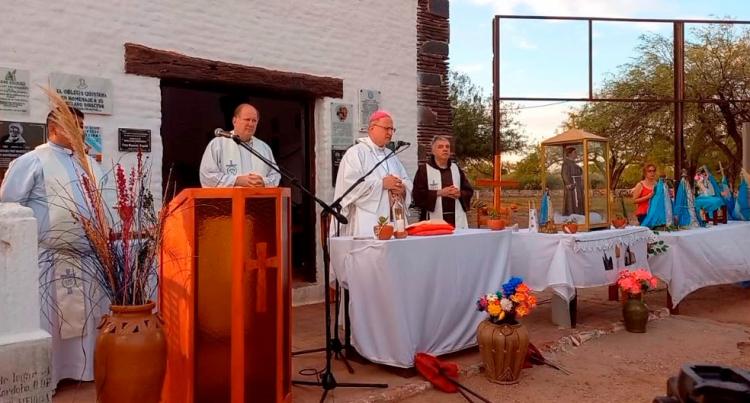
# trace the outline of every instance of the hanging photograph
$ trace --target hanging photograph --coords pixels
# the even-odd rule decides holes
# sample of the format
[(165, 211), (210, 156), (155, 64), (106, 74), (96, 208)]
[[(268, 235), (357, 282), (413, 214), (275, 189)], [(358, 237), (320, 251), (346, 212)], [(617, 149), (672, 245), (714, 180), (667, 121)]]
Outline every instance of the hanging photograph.
[(46, 125), (41, 123), (14, 122), (6, 121), (0, 121), (0, 171), (3, 176), (11, 161), (40, 145), (46, 142)]

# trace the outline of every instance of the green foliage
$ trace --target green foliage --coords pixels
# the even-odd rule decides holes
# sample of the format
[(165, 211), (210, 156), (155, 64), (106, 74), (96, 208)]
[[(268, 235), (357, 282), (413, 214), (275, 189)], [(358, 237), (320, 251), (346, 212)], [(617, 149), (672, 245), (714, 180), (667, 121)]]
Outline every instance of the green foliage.
[[(491, 159), (493, 150), (492, 135), (492, 106), (491, 97), (484, 95), (481, 88), (471, 82), (470, 78), (464, 74), (453, 71), (449, 75), (449, 98), (451, 103), (453, 115), (453, 131), (455, 142), (455, 153), (458, 160), (473, 159)], [(520, 123), (516, 119), (518, 111), (516, 106), (512, 104), (501, 104), (500, 129), (500, 151), (505, 152), (517, 152), (523, 150), (526, 144), (526, 139), (522, 136)]]
[(542, 167), (540, 158), (539, 147), (537, 146), (521, 160), (516, 163), (512, 172), (508, 178), (519, 182), (519, 189), (541, 189), (541, 181), (542, 177), (541, 172)]
[(647, 244), (647, 253), (648, 257), (654, 256), (665, 253), (670, 246), (666, 244), (661, 240), (653, 242)]
[[(641, 166), (647, 162), (656, 163), (662, 173), (671, 177), (675, 174), (669, 169), (673, 164), (674, 129), (672, 104), (596, 102), (586, 104), (568, 115), (567, 128), (578, 128), (609, 138), (613, 153), (610, 166), (612, 188), (633, 187), (641, 178)], [(750, 99), (750, 36), (750, 29), (728, 24), (706, 24), (692, 29), (686, 37), (685, 55), (686, 99)], [(717, 102), (713, 103), (685, 103), (684, 146), (688, 173), (691, 177), (697, 167), (706, 163), (716, 171), (720, 160), (729, 178), (736, 178), (741, 165), (741, 122), (750, 120), (750, 102)], [(601, 98), (673, 98), (674, 92), (672, 37), (659, 34), (642, 35), (633, 62), (619, 67), (619, 71), (607, 79), (595, 96)]]

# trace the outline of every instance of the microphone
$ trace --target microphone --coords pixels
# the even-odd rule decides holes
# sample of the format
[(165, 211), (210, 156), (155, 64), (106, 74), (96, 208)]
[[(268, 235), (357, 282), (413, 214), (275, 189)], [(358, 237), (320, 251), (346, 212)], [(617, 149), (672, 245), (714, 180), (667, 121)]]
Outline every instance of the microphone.
[(397, 142), (390, 141), (385, 147), (393, 151), (394, 151), (401, 148), (402, 147), (406, 146), (410, 146), (410, 142), (400, 141), (395, 141)]
[(231, 133), (220, 128), (218, 128), (214, 130), (214, 134), (216, 138), (217, 137), (233, 138), (234, 134)]

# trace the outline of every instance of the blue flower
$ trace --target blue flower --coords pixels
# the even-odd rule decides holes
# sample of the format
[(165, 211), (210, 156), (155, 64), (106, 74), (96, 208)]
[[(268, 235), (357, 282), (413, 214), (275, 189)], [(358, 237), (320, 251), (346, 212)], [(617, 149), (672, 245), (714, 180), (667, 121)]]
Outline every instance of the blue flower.
[(503, 290), (503, 294), (507, 297), (511, 296), (511, 295), (515, 294), (515, 291), (518, 285), (521, 284), (523, 280), (519, 277), (512, 277), (508, 282), (502, 285)]

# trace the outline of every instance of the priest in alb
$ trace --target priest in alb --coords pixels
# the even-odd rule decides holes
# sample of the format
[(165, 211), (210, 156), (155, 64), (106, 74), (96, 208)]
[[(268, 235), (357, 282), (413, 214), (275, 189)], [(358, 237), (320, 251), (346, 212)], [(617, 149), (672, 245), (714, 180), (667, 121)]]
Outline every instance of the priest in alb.
[[(199, 171), (200, 180), (202, 187), (277, 187), (281, 178), (280, 174), (257, 157), (239, 145), (232, 139), (221, 137), (215, 137), (208, 145), (204, 152)], [(244, 102), (235, 109), (232, 123), (234, 128), (231, 133), (239, 137), (242, 142), (276, 165), (271, 148), (263, 141), (254, 136), (259, 122), (259, 112), (255, 107)]]
[[(60, 123), (59, 110), (51, 111), (47, 117), (48, 142), (12, 161), (0, 187), (0, 202), (15, 202), (32, 209), (38, 228), (40, 277), (41, 327), (51, 334), (52, 351), (51, 358), (51, 384), (54, 389), (59, 380), (66, 378), (91, 382), (94, 378), (93, 360), (97, 333), (96, 327), (102, 315), (109, 308), (98, 289), (98, 284), (91, 271), (81, 268), (90, 267), (69, 257), (61, 259), (56, 257), (56, 252), (63, 248), (76, 248), (84, 258), (89, 247), (79, 223), (71, 216), (71, 211), (79, 211), (84, 196), (80, 179), (85, 171), (74, 150), (72, 136), (83, 136), (84, 114), (75, 108), (70, 108), (71, 115), (75, 115), (79, 130), (68, 130)], [(106, 177), (92, 157), (85, 156), (107, 204), (112, 207), (110, 192), (106, 186)]]
[[(341, 212), (348, 220), (348, 224), (340, 226), (340, 235), (363, 236), (373, 236), (373, 229), (382, 215), (390, 220), (391, 205), (394, 200), (401, 198), (406, 206), (410, 205), (413, 185), (404, 167), (396, 155), (390, 155), (391, 151), (385, 147), (396, 131), (392, 117), (388, 112), (380, 110), (373, 113), (369, 118), (368, 137), (359, 138), (354, 146), (348, 149), (342, 158), (336, 180), (334, 198), (337, 199), (343, 194), (361, 177), (378, 163), (383, 161), (381, 165), (341, 200)], [(336, 233), (335, 221), (332, 226), (332, 232)]]
[(464, 172), (454, 163), (450, 160), (451, 150), (450, 140), (444, 136), (434, 136), (431, 147), (432, 155), (427, 163), (420, 166), (415, 175), (413, 196), (415, 205), (421, 209), (420, 220), (444, 220), (458, 229), (468, 228), (468, 222), (466, 212), (470, 209), (470, 204), (474, 191)]

